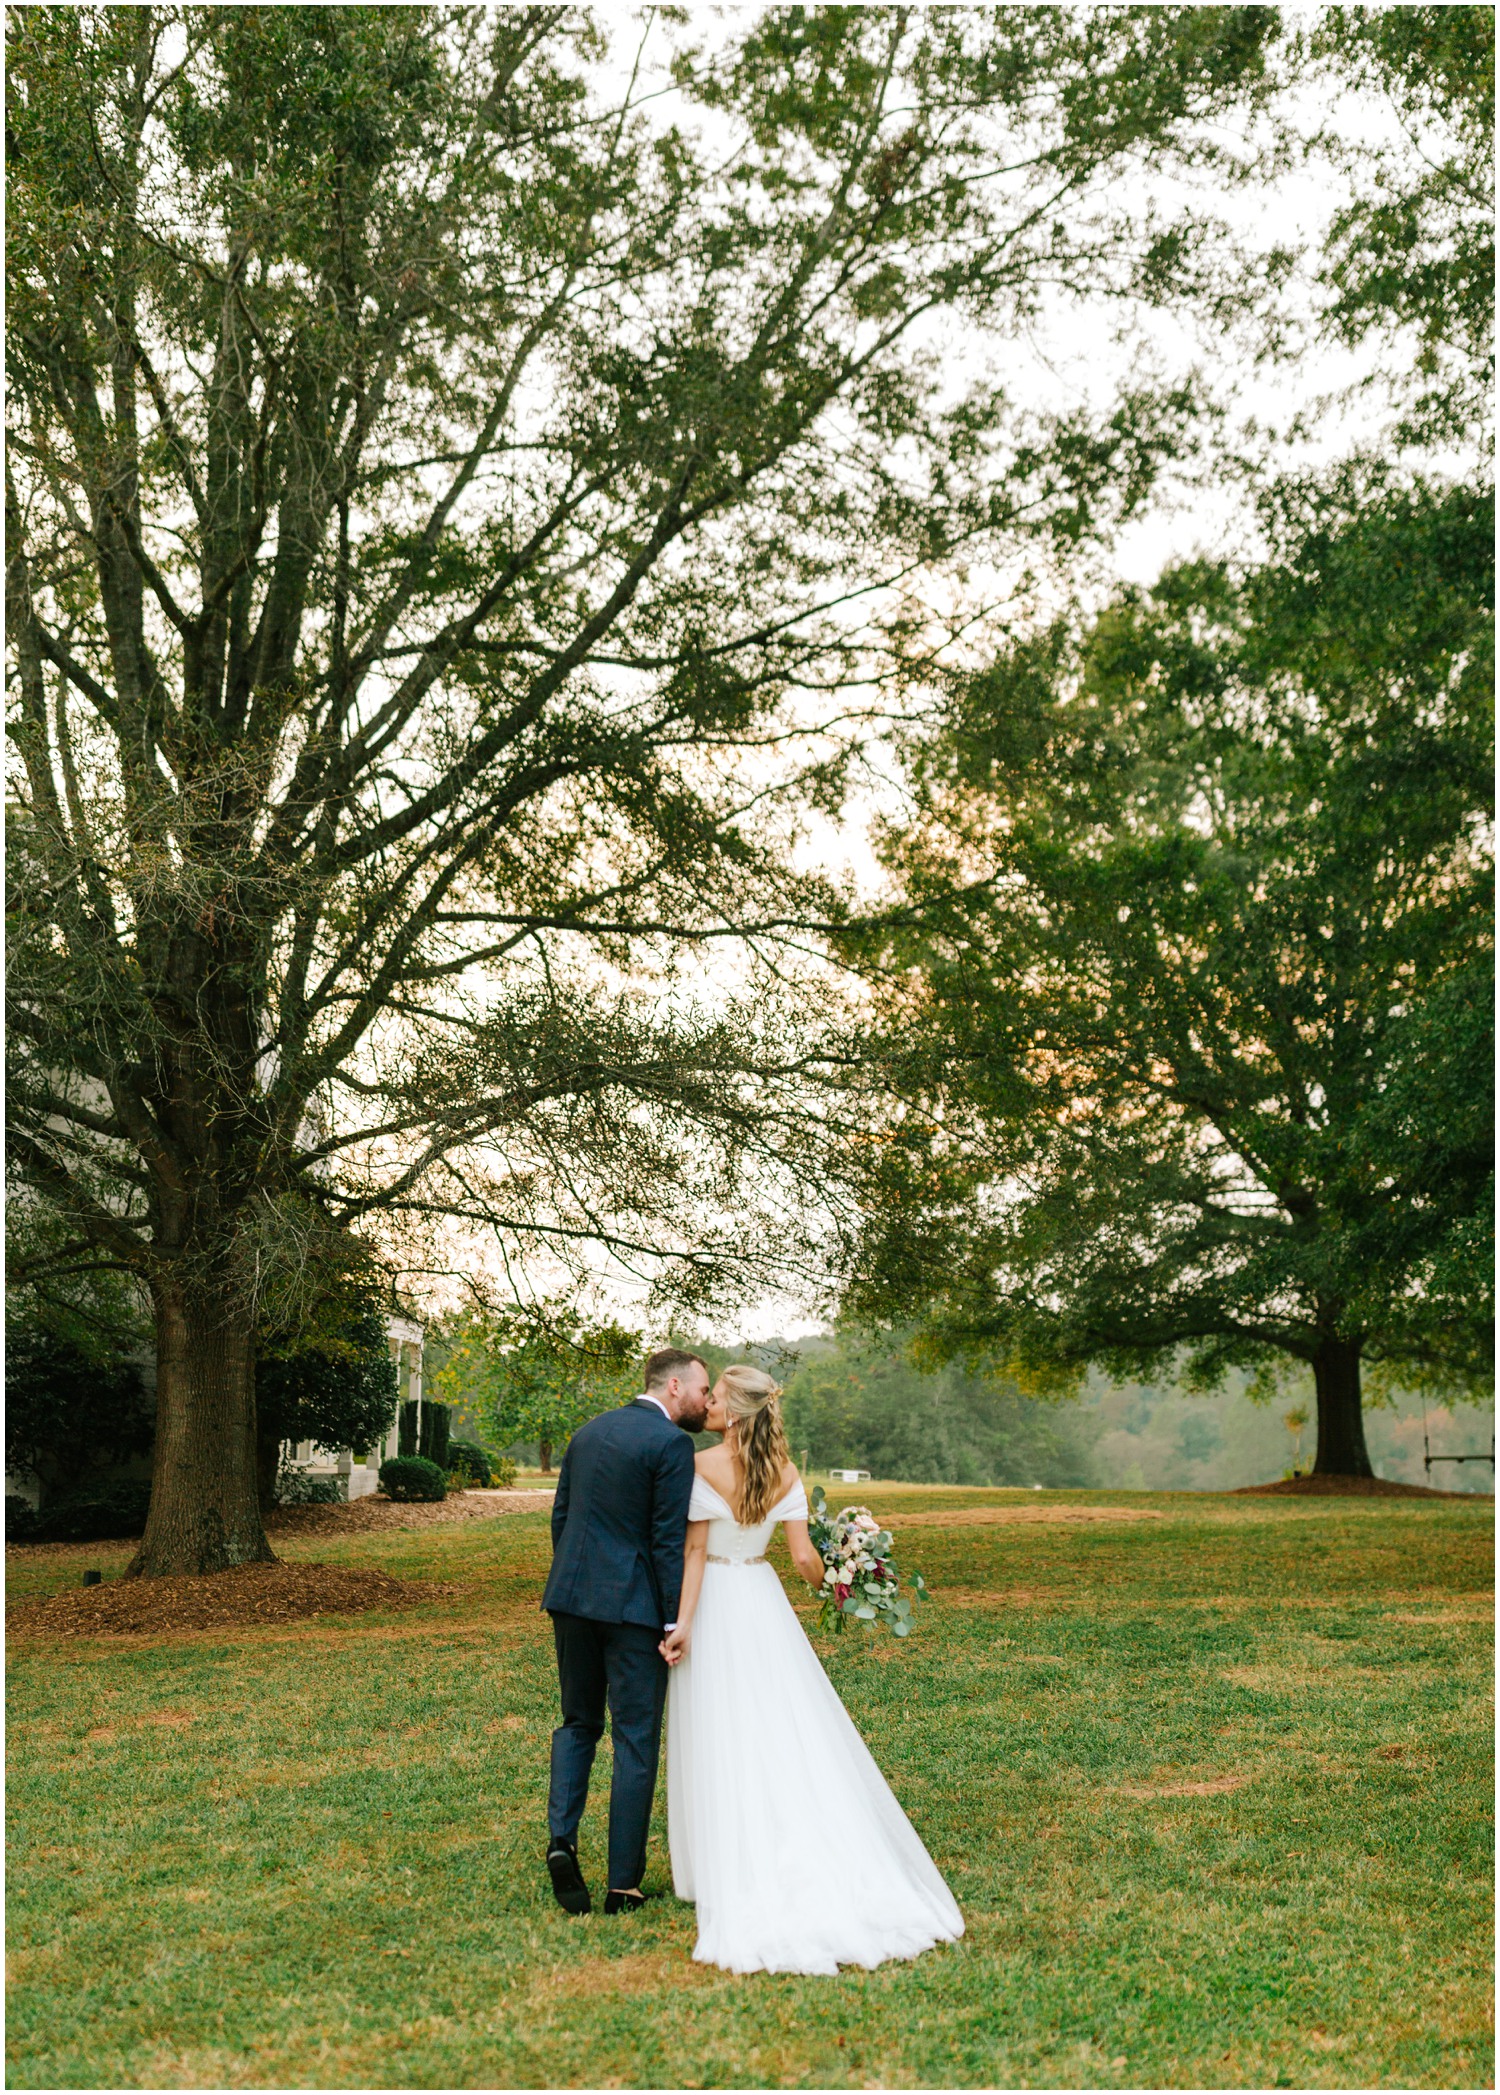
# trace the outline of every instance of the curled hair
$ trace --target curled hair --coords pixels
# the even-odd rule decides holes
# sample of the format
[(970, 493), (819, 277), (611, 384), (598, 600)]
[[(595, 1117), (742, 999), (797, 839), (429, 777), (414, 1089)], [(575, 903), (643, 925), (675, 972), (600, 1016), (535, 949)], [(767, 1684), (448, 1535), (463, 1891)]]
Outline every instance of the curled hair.
[(751, 1526), (762, 1520), (781, 1496), (781, 1479), (790, 1455), (780, 1412), (781, 1389), (769, 1375), (749, 1364), (726, 1367), (720, 1379), (729, 1419), (735, 1430), (735, 1449), (744, 1473), (739, 1519), (742, 1525)]

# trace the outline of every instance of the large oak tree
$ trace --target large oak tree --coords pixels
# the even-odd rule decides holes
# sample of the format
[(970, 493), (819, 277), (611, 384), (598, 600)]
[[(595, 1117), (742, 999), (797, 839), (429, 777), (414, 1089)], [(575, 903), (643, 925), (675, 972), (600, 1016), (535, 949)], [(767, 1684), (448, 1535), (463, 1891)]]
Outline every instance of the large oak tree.
[(1019, 430), (1002, 382), (959, 382), (937, 325), (1012, 336), (1047, 298), (1174, 296), (1210, 269), (1202, 209), (1125, 204), (1116, 176), (1217, 153), (1214, 118), (1258, 82), (1275, 17), (1264, 9), (777, 9), (674, 63), (674, 101), (609, 68), (600, 28), (571, 9), (536, 7), (21, 7), (10, 15), (8, 601), (13, 701), (11, 1166), (64, 1221), (81, 1258), (134, 1273), (155, 1309), (160, 1412), (152, 1509), (136, 1572), (198, 1571), (266, 1556), (255, 1491), (254, 1340), (259, 1299), (334, 1233), (387, 1213), (455, 1216), (499, 1230), (511, 1257), (545, 1241), (677, 1256), (684, 1285), (745, 1250), (732, 1225), (695, 1235), (704, 1200), (726, 1214), (757, 1152), (795, 1171), (788, 1116), (765, 1111), (801, 1060), (794, 1036), (638, 998), (643, 954), (794, 923), (827, 901), (788, 872), (787, 795), (832, 801), (857, 720), (927, 622), (921, 576), (1032, 530), (1075, 529), (1143, 481), (1177, 424), (1136, 401), (1104, 429)]
[(1460, 1383), (1488, 1377), (1493, 1337), (1493, 499), (1466, 489), (1382, 486), (1352, 468), (1326, 482), (1280, 488), (1265, 507), (1272, 557), (1237, 571), (1226, 562), (1194, 562), (1121, 596), (1081, 633), (1063, 620), (960, 684), (946, 728), (915, 753), (919, 818), (889, 846), (918, 919), (863, 940), (863, 965), (883, 970), (889, 1051), (907, 1108), (876, 1149), (858, 1306), (899, 1322), (922, 1299), (929, 1342), (992, 1354), (1027, 1376), (1076, 1376), (1090, 1360), (1129, 1374), (1185, 1357), (1209, 1385), (1231, 1364), (1302, 1363), (1316, 1382), (1318, 1473), (1369, 1476), (1362, 1420), (1362, 1362)]
[(928, 1343), (998, 1352), (1033, 1375), (1075, 1376), (1090, 1359), (1130, 1372), (1184, 1359), (1210, 1385), (1230, 1362), (1304, 1362), (1318, 1387), (1318, 1470), (1365, 1476), (1361, 1370), (1372, 1359), (1397, 1379), (1487, 1380), (1493, 1327), (1491, 804), (1492, 724), (1493, 10), (1461, 6), (1322, 9), (1295, 40), (1306, 89), (1335, 107), (1350, 87), (1376, 98), (1321, 138), (1346, 184), (1312, 263), (1314, 333), (1376, 351), (1357, 389), (1385, 391), (1394, 407), (1379, 465), (1358, 457), (1310, 482), (1268, 487), (1261, 520), (1268, 558), (1198, 561), (1122, 597), (1095, 622), (1061, 621), (954, 686), (949, 721), (915, 752), (920, 822), (890, 848), (910, 905), (893, 934), (854, 942), (882, 979), (900, 1113), (870, 1181), (871, 1217), (854, 1300), (901, 1323), (925, 1299)]

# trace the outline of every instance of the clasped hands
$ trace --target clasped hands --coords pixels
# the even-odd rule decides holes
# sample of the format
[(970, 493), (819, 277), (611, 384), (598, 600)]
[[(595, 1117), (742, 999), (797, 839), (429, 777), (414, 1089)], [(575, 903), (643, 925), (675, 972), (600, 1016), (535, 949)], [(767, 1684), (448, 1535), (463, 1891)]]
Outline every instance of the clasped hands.
[(690, 1632), (686, 1626), (678, 1626), (667, 1632), (661, 1641), (658, 1648), (660, 1654), (669, 1666), (675, 1665), (688, 1653), (690, 1642)]

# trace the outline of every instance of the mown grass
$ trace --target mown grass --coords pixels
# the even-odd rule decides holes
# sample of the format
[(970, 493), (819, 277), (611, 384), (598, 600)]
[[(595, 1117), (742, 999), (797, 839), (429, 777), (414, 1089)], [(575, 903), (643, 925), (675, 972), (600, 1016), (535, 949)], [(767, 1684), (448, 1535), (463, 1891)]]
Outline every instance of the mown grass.
[[(902, 1549), (940, 1595), (906, 1645), (852, 1634), (824, 1646), (831, 1673), (966, 1910), (967, 1938), (915, 1962), (827, 1979), (735, 1978), (692, 1964), (693, 1912), (671, 1899), (662, 1822), (647, 1881), (666, 1894), (639, 1919), (571, 1921), (552, 1906), (540, 1860), (554, 1683), (549, 1639), (535, 1603), (547, 1554), (545, 1517), (283, 1544), (283, 1553), (457, 1582), (458, 1593), (415, 1613), (118, 1645), (16, 1642), (10, 1667), (11, 2087), (1489, 2086), (1490, 1505), (1129, 1496), (1117, 1503), (1162, 1517), (1097, 1525), (1024, 1523), (912, 1527)], [(887, 1515), (1039, 1502), (1029, 1494), (861, 1487)], [(85, 1561), (117, 1573), (129, 1550), (100, 1546), (11, 1565), (12, 1592), (74, 1583)], [(603, 1864), (603, 1766), (582, 1845), (595, 1884)], [(1039, 1503), (1108, 1505), (1109, 1494), (1055, 1494)]]

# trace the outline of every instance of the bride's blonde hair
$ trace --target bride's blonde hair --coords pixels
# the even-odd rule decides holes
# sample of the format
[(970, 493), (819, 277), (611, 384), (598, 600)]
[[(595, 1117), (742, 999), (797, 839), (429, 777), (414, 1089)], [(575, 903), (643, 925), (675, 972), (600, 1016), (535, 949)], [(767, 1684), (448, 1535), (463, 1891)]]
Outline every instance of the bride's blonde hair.
[(735, 1449), (745, 1473), (738, 1519), (749, 1527), (762, 1520), (781, 1495), (781, 1482), (789, 1451), (780, 1411), (781, 1388), (768, 1373), (744, 1363), (727, 1367), (719, 1378), (729, 1418), (735, 1430)]

